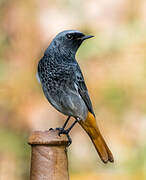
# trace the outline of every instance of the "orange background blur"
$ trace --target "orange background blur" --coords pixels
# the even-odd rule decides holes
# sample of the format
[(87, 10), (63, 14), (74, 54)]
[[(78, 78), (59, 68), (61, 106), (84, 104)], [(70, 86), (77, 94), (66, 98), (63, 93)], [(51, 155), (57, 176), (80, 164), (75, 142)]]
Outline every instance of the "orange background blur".
[(86, 81), (96, 114), (98, 123), (102, 132), (114, 155), (116, 163), (104, 165), (100, 160), (95, 150), (88, 137), (78, 125), (74, 128), (71, 134), (73, 142), (68, 151), (70, 176), (71, 180), (88, 180), (92, 179), (103, 180), (146, 180), (146, 0), (93, 0), (89, 1), (77, 0), (17, 0), (9, 1), (1, 0), (0, 3), (0, 180), (29, 180), (30, 148), (27, 144), (27, 137), (32, 130), (45, 130), (51, 127), (57, 127), (62, 125), (66, 117), (57, 112), (47, 101), (44, 96), (40, 86), (36, 79), (36, 74), (37, 64), (40, 58), (52, 39), (57, 33), (66, 29), (76, 29), (88, 34), (95, 35), (95, 38), (89, 40), (83, 43), (78, 52), (77, 59), (82, 69)]

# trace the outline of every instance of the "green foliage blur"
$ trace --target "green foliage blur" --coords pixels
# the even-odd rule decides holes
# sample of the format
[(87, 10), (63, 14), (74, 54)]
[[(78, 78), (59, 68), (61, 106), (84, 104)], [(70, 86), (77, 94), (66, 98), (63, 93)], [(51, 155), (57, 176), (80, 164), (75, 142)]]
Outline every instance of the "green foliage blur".
[(104, 180), (108, 179), (117, 180), (146, 180), (146, 144), (145, 140), (146, 134), (146, 43), (146, 1), (130, 0), (94, 0), (90, 1), (76, 0), (64, 0), (59, 1), (43, 0), (18, 1), (18, 0), (9, 1), (0, 0), (0, 5), (0, 180), (25, 180), (29, 179), (30, 160), (30, 148), (27, 142), (27, 138), (32, 130), (45, 130), (51, 127), (57, 127), (62, 125), (66, 117), (57, 112), (47, 101), (44, 96), (40, 86), (36, 79), (37, 64), (43, 53), (52, 39), (57, 33), (66, 29), (76, 29), (95, 36), (96, 37), (83, 43), (77, 54), (77, 59), (83, 72), (96, 114), (98, 123), (102, 132), (114, 155), (116, 163), (104, 165), (99, 159), (89, 138), (79, 126), (75, 127), (71, 134), (73, 142), (68, 151), (70, 176), (71, 180), (86, 180), (93, 179)]

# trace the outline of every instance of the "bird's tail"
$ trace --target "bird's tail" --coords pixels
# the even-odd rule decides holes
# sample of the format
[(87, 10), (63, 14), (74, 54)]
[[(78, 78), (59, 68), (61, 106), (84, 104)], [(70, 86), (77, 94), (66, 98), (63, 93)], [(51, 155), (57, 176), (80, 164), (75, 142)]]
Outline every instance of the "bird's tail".
[(96, 120), (93, 114), (89, 112), (88, 111), (87, 119), (83, 121), (84, 120), (79, 121), (79, 123), (82, 127), (88, 134), (94, 145), (101, 159), (104, 163), (105, 163), (109, 162), (107, 161), (114, 162), (114, 160), (113, 156), (104, 139), (102, 136), (96, 123)]

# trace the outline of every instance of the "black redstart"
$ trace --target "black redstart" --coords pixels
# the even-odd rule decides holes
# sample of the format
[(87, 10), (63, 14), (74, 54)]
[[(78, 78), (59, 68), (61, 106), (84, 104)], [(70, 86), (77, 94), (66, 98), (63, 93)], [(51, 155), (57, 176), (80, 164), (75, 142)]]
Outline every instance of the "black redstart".
[[(94, 37), (92, 36), (83, 34), (82, 32), (75, 30), (67, 30), (60, 33), (54, 38), (45, 52), (44, 55), (39, 62), (37, 75), (42, 87), (44, 93), (49, 102), (59, 111), (68, 117), (63, 127), (58, 129), (60, 134), (66, 134), (71, 144), (71, 140), (69, 134), (69, 133), (73, 126), (78, 122), (82, 127), (88, 134), (92, 141), (102, 161), (105, 163), (114, 161), (113, 156), (101, 134), (96, 123), (95, 115), (93, 109), (92, 104), (88, 92), (84, 79), (83, 75), (79, 66), (75, 58), (76, 53), (78, 49), (84, 40)], [(65, 130), (65, 128), (71, 116), (75, 118), (75, 120), (71, 127)]]

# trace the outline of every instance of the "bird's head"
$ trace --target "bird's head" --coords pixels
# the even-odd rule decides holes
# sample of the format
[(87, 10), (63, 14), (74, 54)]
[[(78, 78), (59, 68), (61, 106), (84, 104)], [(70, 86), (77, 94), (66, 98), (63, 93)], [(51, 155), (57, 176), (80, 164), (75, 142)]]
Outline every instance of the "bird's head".
[(50, 48), (54, 48), (59, 49), (60, 52), (65, 53), (73, 53), (71, 54), (75, 55), (77, 50), (80, 46), (84, 40), (94, 37), (95, 36), (90, 35), (86, 35), (79, 31), (75, 30), (67, 30), (62, 32), (61, 32), (58, 34), (57, 35), (53, 40), (50, 45)]

